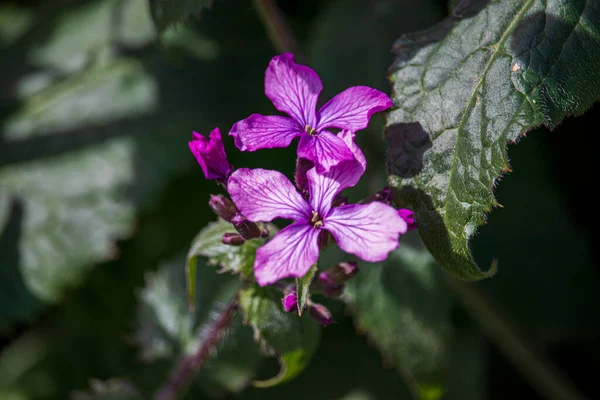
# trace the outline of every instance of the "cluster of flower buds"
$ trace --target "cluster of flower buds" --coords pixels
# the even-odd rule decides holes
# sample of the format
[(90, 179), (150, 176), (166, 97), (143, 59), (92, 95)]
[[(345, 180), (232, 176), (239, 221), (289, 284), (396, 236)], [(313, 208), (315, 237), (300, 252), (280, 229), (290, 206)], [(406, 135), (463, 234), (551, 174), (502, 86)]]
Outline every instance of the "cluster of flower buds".
[[(313, 319), (319, 323), (324, 326), (328, 325), (334, 322), (331, 312), (323, 305), (309, 301), (307, 303), (307, 307), (309, 314)], [(284, 294), (282, 298), (282, 303), (283, 307), (286, 312), (294, 312), (297, 308), (297, 294), (295, 290), (286, 288), (284, 290)]]
[[(336, 243), (342, 250), (368, 262), (384, 261), (390, 252), (399, 247), (399, 236), (416, 227), (412, 210), (395, 210), (391, 205), (391, 196), (387, 188), (358, 204), (348, 204), (348, 199), (340, 194), (345, 189), (356, 185), (366, 169), (366, 159), (354, 141), (355, 133), (365, 128), (373, 114), (387, 109), (393, 105), (389, 97), (381, 91), (364, 86), (351, 87), (333, 97), (318, 110), (316, 106), (322, 86), (319, 76), (309, 67), (295, 63), (292, 54), (286, 53), (272, 58), (265, 73), (265, 93), (277, 109), (289, 117), (253, 114), (233, 125), (229, 133), (238, 149), (251, 152), (261, 149), (289, 146), (295, 138), (299, 138), (294, 186), (287, 177), (277, 171), (245, 168), (234, 170), (227, 159), (219, 129), (214, 129), (207, 139), (195, 132), (189, 145), (207, 179), (212, 179), (224, 186), (230, 196), (212, 195), (209, 204), (216, 214), (233, 225), (236, 231), (223, 235), (223, 244), (240, 245), (249, 239), (268, 235), (257, 223), (282, 218), (295, 221), (280, 231), (256, 252), (254, 271), (256, 282), (262, 286), (274, 284), (281, 279), (304, 276), (317, 263), (320, 251), (329, 244)], [(333, 297), (340, 296), (346, 282), (358, 271), (355, 263), (343, 263), (319, 274), (318, 282), (324, 294)], [(325, 306), (308, 301), (309, 314), (324, 325), (333, 321)], [(284, 293), (283, 305), (286, 310), (294, 310), (296, 294)], [(340, 131), (332, 134), (332, 128)]]

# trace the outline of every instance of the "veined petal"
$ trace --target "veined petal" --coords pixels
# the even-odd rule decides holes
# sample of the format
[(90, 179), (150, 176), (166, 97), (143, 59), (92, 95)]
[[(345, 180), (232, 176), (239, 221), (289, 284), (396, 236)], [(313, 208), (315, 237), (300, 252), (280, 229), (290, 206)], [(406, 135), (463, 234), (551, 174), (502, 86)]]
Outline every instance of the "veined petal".
[(242, 168), (235, 171), (229, 178), (227, 187), (232, 199), (242, 214), (250, 221), (270, 221), (279, 217), (300, 221), (304, 221), (311, 218), (312, 209), (297, 191), (291, 182), (284, 175), (277, 171), (261, 169), (252, 169)]
[(274, 57), (270, 62), (265, 74), (265, 94), (273, 103), (276, 109), (286, 113), (301, 124), (303, 131), (306, 125), (313, 127), (316, 125), (316, 106), (319, 95), (322, 89), (322, 84), (319, 77), (316, 72), (307, 66), (296, 64), (293, 59), (293, 54), (289, 53), (285, 53)]
[(317, 173), (322, 174), (327, 172), (334, 166), (345, 160), (353, 160), (354, 156), (352, 152), (348, 147), (344, 141), (328, 131), (324, 131), (314, 136), (306, 134), (301, 136), (298, 148), (298, 156), (302, 158), (306, 158), (314, 163)]
[(215, 128), (209, 135), (209, 139), (195, 132), (192, 133), (192, 140), (188, 144), (191, 151), (196, 158), (202, 169), (206, 178), (210, 180), (215, 179), (226, 181), (232, 170), (232, 168), (227, 159), (219, 128)]
[(352, 132), (345, 130), (338, 134), (338, 138), (342, 138), (354, 155), (354, 159), (343, 161), (333, 167), (326, 173), (322, 174), (318, 174), (314, 168), (308, 171), (307, 176), (308, 185), (310, 193), (310, 205), (323, 217), (329, 212), (332, 202), (336, 195), (346, 188), (354, 186), (363, 174), (366, 167), (366, 161), (363, 153), (353, 141), (354, 135)]
[(363, 129), (367, 126), (372, 115), (377, 112), (385, 110), (393, 105), (391, 99), (384, 93), (378, 90), (364, 86), (356, 86), (345, 90), (334, 97), (321, 107), (318, 113), (318, 119), (317, 130), (335, 127), (333, 128), (347, 129), (354, 132)]
[(258, 114), (252, 114), (251, 116), (234, 124), (229, 135), (234, 137), (235, 145), (242, 151), (254, 151), (266, 148), (287, 147), (296, 136), (302, 134), (304, 128), (292, 119), (280, 116), (265, 116)]
[(355, 161), (359, 164), (362, 169), (361, 176), (366, 168), (366, 159), (363, 153), (354, 141), (355, 134), (351, 131), (345, 129), (339, 132), (337, 136), (343, 140), (352, 152), (354, 155)]
[(318, 236), (321, 231), (305, 223), (295, 223), (283, 229), (272, 238), (268, 243), (257, 250), (254, 268), (255, 276), (259, 285), (263, 286), (271, 284), (281, 279), (289, 277), (301, 277), (305, 275), (312, 265), (316, 263), (319, 255)]
[(373, 262), (385, 260), (389, 252), (398, 247), (399, 243), (398, 237), (407, 231), (407, 225), (394, 208), (381, 202), (373, 202), (365, 205), (350, 205), (331, 209), (328, 216), (324, 220), (323, 228), (332, 233), (338, 245), (342, 250), (355, 255), (366, 261)]

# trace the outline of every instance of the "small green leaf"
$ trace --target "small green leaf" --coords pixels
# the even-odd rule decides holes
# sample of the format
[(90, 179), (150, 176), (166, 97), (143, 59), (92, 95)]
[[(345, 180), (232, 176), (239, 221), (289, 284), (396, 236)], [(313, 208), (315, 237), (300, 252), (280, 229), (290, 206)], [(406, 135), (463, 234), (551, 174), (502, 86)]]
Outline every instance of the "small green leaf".
[(442, 392), (448, 365), (453, 329), (450, 313), (453, 301), (445, 287), (441, 271), (425, 251), (418, 251), (408, 245), (405, 240), (400, 249), (390, 254), (388, 260), (382, 264), (364, 265), (356, 276), (348, 282), (343, 298), (354, 312), (355, 320), (358, 329), (365, 332), (377, 345), (385, 359), (394, 364), (404, 376), (408, 376), (416, 381), (415, 391), (419, 392), (422, 399), (439, 399)]
[[(235, 274), (239, 274), (243, 277), (249, 279), (253, 279), (253, 268), (257, 249), (265, 242), (265, 239), (259, 238), (248, 240), (243, 244), (239, 246), (235, 246), (223, 244), (222, 239), (224, 233), (236, 231), (232, 224), (223, 220), (218, 220), (207, 225), (194, 239), (187, 256), (186, 266), (188, 286), (188, 302), (194, 305), (195, 297), (195, 281), (197, 258), (200, 256), (208, 258), (208, 264), (221, 267), (220, 272), (230, 272)], [(274, 235), (277, 231), (277, 228), (271, 224), (266, 225), (270, 235)]]
[(281, 303), (281, 293), (271, 287), (260, 287), (253, 283), (247, 288), (242, 290), (240, 294), (240, 307), (244, 314), (244, 319), (246, 323), (252, 326), (256, 340), (262, 344), (264, 350), (269, 354), (276, 354), (280, 360), (281, 369), (278, 375), (268, 380), (254, 382), (254, 386), (265, 387), (277, 385), (292, 379), (302, 372), (309, 362), (317, 348), (320, 340), (320, 326), (313, 320), (306, 315), (301, 317), (293, 313), (285, 313)]
[(423, 32), (401, 37), (394, 46), (397, 57), (391, 68), (390, 79), (393, 85), (393, 97), (396, 107), (388, 114), (386, 135), (389, 142), (388, 163), (390, 185), (395, 189), (395, 197), (398, 205), (412, 205), (416, 211), (421, 236), (438, 263), (457, 277), (469, 280), (481, 279), (493, 274), (495, 269), (483, 273), (477, 266), (469, 249), (470, 240), (485, 220), (485, 214), (498, 204), (492, 193), (499, 175), (510, 171), (506, 154), (506, 142), (517, 140), (524, 133), (542, 124), (552, 127), (560, 123), (566, 116), (583, 114), (600, 95), (600, 30), (593, 2), (565, 0), (494, 0), (485, 2), (464, 2), (460, 9), (461, 18), (452, 17)]
[(203, 9), (211, 6), (214, 0), (149, 0), (151, 13), (154, 20), (159, 29), (161, 30), (165, 29), (168, 25), (179, 22), (185, 22), (192, 15), (199, 15)]
[(318, 269), (317, 264), (314, 264), (304, 276), (296, 279), (297, 303), (298, 315), (301, 316), (306, 306), (307, 301), (309, 296), (310, 286)]

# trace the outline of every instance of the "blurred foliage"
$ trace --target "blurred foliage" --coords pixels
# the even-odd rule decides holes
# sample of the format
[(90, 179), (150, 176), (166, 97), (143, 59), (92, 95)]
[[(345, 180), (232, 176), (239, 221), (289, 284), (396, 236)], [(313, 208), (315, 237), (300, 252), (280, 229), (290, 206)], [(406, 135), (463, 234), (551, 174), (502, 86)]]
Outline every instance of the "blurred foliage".
[[(0, 375), (0, 399), (17, 400), (100, 398), (122, 395), (149, 398), (171, 373), (178, 358), (198, 347), (205, 330), (240, 282), (229, 274), (216, 274), (219, 266), (197, 257), (196, 310), (192, 313), (185, 307), (185, 252), (200, 229), (214, 219), (207, 205), (209, 193), (221, 190), (206, 180), (186, 146), (192, 131), (206, 133), (218, 125), (225, 133), (232, 124), (254, 112), (272, 114), (272, 106), (263, 93), (264, 69), (274, 52), (251, 2), (222, 0), (187, 16), (185, 25), (177, 22), (160, 31), (155, 27), (149, 3), (142, 0), (31, 0), (0, 3), (0, 77)], [(263, 357), (240, 313), (215, 354), (196, 377), (185, 398), (306, 399), (411, 399), (412, 382), (406, 371), (433, 364), (426, 376), (443, 376), (444, 399), (505, 399), (518, 391), (531, 399), (538, 398), (509, 365), (494, 353), (473, 322), (456, 303), (413, 234), (385, 265), (365, 265), (347, 294), (355, 297), (360, 281), (375, 286), (364, 299), (388, 301), (389, 308), (379, 307), (381, 322), (369, 311), (355, 314), (358, 328), (366, 319), (374, 328), (358, 337), (349, 308), (320, 298), (332, 311), (337, 323), (322, 329), (321, 339), (306, 370), (286, 384), (270, 388), (251, 388), (250, 381), (273, 378), (280, 369), (275, 358)], [(478, 286), (543, 349), (560, 345), (578, 349), (588, 357), (587, 363), (569, 361), (561, 366), (594, 397), (594, 377), (585, 380), (599, 349), (595, 342), (580, 339), (598, 336), (598, 279), (587, 209), (574, 219), (578, 206), (589, 199), (586, 188), (569, 186), (574, 180), (593, 181), (592, 154), (582, 161), (579, 148), (551, 147), (572, 132), (585, 132), (576, 124), (550, 132), (533, 132), (508, 150), (514, 173), (506, 176), (495, 195), (505, 208), (496, 210), (471, 245), (476, 261), (484, 264), (498, 256), (500, 273)], [(391, 45), (401, 34), (431, 26), (446, 15), (448, 4), (440, 0), (309, 1), (277, 3), (301, 41), (306, 62), (321, 75), (324, 85), (323, 102), (348, 86), (362, 84), (389, 90), (384, 73), (392, 63)], [(385, 186), (383, 122), (377, 115), (368, 129), (357, 134), (357, 141), (369, 159), (367, 174), (348, 194), (355, 201)], [(397, 345), (394, 359), (377, 351), (394, 339), (406, 338), (427, 326), (449, 325), (449, 331), (436, 332), (445, 348), (441, 363), (413, 356)], [(236, 166), (277, 169), (292, 176), (295, 148), (239, 153), (227, 136), (223, 137), (230, 161)], [(334, 252), (322, 257), (324, 268), (342, 256)], [(433, 286), (412, 286), (406, 277), (419, 277)], [(412, 317), (399, 326), (394, 317), (399, 310)], [(392, 339), (374, 329), (398, 329)], [(587, 123), (596, 123), (597, 108), (585, 116)], [(402, 290), (389, 288), (391, 282), (406, 283)], [(425, 395), (434, 396), (439, 393), (426, 386)], [(375, 296), (380, 284), (385, 297)]]

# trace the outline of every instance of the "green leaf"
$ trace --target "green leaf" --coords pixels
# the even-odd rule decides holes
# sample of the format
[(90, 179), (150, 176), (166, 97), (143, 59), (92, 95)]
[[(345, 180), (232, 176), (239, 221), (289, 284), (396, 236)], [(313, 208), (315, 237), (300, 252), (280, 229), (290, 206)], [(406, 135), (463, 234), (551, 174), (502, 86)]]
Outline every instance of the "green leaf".
[(459, 278), (473, 280), (491, 276), (495, 271), (482, 272), (475, 263), (469, 249), (469, 241), (485, 220), (485, 214), (498, 204), (492, 193), (499, 175), (509, 171), (505, 146), (508, 141), (516, 141), (520, 135), (539, 125), (555, 126), (567, 116), (582, 114), (600, 95), (600, 78), (596, 72), (600, 66), (600, 44), (597, 11), (591, 2), (564, 0), (495, 0), (487, 2), (472, 2), (460, 10), (461, 18), (452, 17), (425, 32), (401, 37), (395, 44), (396, 59), (391, 68), (390, 80), (393, 84), (393, 97), (396, 107), (387, 117), (386, 135), (389, 142), (388, 163), (390, 185), (395, 188), (395, 198), (399, 205), (412, 205), (416, 211), (421, 236), (438, 263)]
[[(186, 303), (184, 260), (180, 257), (164, 265), (155, 273), (148, 276), (146, 286), (139, 295), (140, 302), (137, 316), (138, 326), (134, 339), (140, 347), (142, 359), (152, 362), (162, 359), (176, 360), (182, 356), (193, 354), (202, 344), (206, 332), (214, 322), (214, 315), (222, 311), (223, 307), (235, 296), (240, 284), (239, 280), (229, 275), (220, 275), (207, 265), (200, 269), (196, 277), (198, 293), (194, 310), (189, 310)], [(262, 361), (261, 348), (253, 341), (251, 329), (242, 325), (242, 318), (238, 315), (227, 329), (228, 333), (218, 346), (218, 350), (203, 365), (196, 379), (204, 388), (212, 392), (226, 391), (239, 391), (247, 385)]]
[(359, 273), (348, 283), (343, 298), (354, 312), (355, 320), (358, 329), (365, 332), (376, 344), (385, 359), (397, 367), (401, 375), (409, 378), (407, 383), (414, 383), (414, 390), (424, 399), (439, 399), (443, 393), (448, 369), (454, 329), (451, 319), (452, 298), (446, 289), (441, 272), (427, 252), (414, 250), (405, 240), (400, 249), (390, 254), (387, 261), (379, 264), (363, 265)]
[(255, 339), (261, 342), (264, 350), (269, 354), (274, 354), (278, 356), (281, 367), (279, 374), (271, 379), (255, 382), (254, 386), (265, 387), (274, 386), (293, 379), (305, 369), (317, 348), (320, 340), (320, 326), (313, 320), (306, 315), (301, 317), (294, 313), (286, 313), (283, 309), (281, 302), (282, 293), (271, 287), (260, 287), (253, 283), (247, 288), (242, 290), (240, 294), (240, 307), (244, 314), (244, 322), (253, 327)]
[(179, 22), (185, 22), (192, 15), (199, 15), (203, 9), (211, 6), (214, 0), (149, 0), (152, 16), (158, 28), (162, 30), (171, 24)]
[[(10, 58), (9, 62), (0, 66), (16, 82), (2, 96), (5, 103), (0, 136), (0, 257), (3, 266), (0, 295), (0, 325), (1, 330), (12, 320), (27, 317), (47, 303), (57, 302), (65, 289), (77, 285), (94, 263), (110, 260), (118, 256), (117, 240), (130, 237), (133, 232), (136, 211), (141, 207), (149, 205), (167, 179), (190, 165), (190, 159), (183, 157), (187, 150), (181, 144), (188, 136), (184, 114), (172, 115), (168, 107), (159, 107), (160, 88), (176, 82), (172, 77), (156, 73), (157, 58), (137, 58), (121, 56), (111, 50), (121, 36), (117, 35), (119, 25), (105, 23), (108, 17), (123, 13), (121, 23), (130, 22), (125, 9), (131, 13), (146, 5), (136, 0), (117, 2), (106, 0), (64, 8), (50, 9), (56, 18), (36, 18), (30, 31), (12, 44), (11, 51), (26, 51), (32, 63), (40, 71), (33, 75), (11, 76), (11, 65), (21, 57)], [(31, 37), (42, 36), (35, 47), (27, 42)], [(48, 25), (51, 20), (58, 25), (52, 29)], [(53, 34), (42, 35), (50, 28)], [(102, 54), (99, 58), (91, 53)]]
[(317, 264), (314, 264), (304, 276), (296, 279), (297, 304), (298, 314), (301, 316), (306, 306), (307, 301), (310, 293), (310, 286), (318, 269)]
[[(229, 232), (237, 232), (232, 224), (223, 220), (218, 220), (207, 225), (194, 239), (187, 256), (186, 266), (188, 286), (188, 301), (193, 305), (195, 297), (195, 279), (197, 264), (197, 258), (200, 256), (208, 258), (208, 265), (221, 266), (220, 273), (229, 272), (236, 274), (240, 274), (243, 278), (249, 279), (253, 279), (253, 268), (256, 255), (256, 251), (266, 240), (262, 238), (248, 240), (240, 246), (227, 245), (222, 243), (223, 234)], [(277, 228), (272, 224), (265, 225), (271, 236), (277, 232)]]
[(94, 379), (90, 381), (91, 390), (87, 392), (74, 392), (71, 397), (71, 400), (142, 400), (143, 398), (133, 384), (123, 379), (111, 379), (104, 381)]

